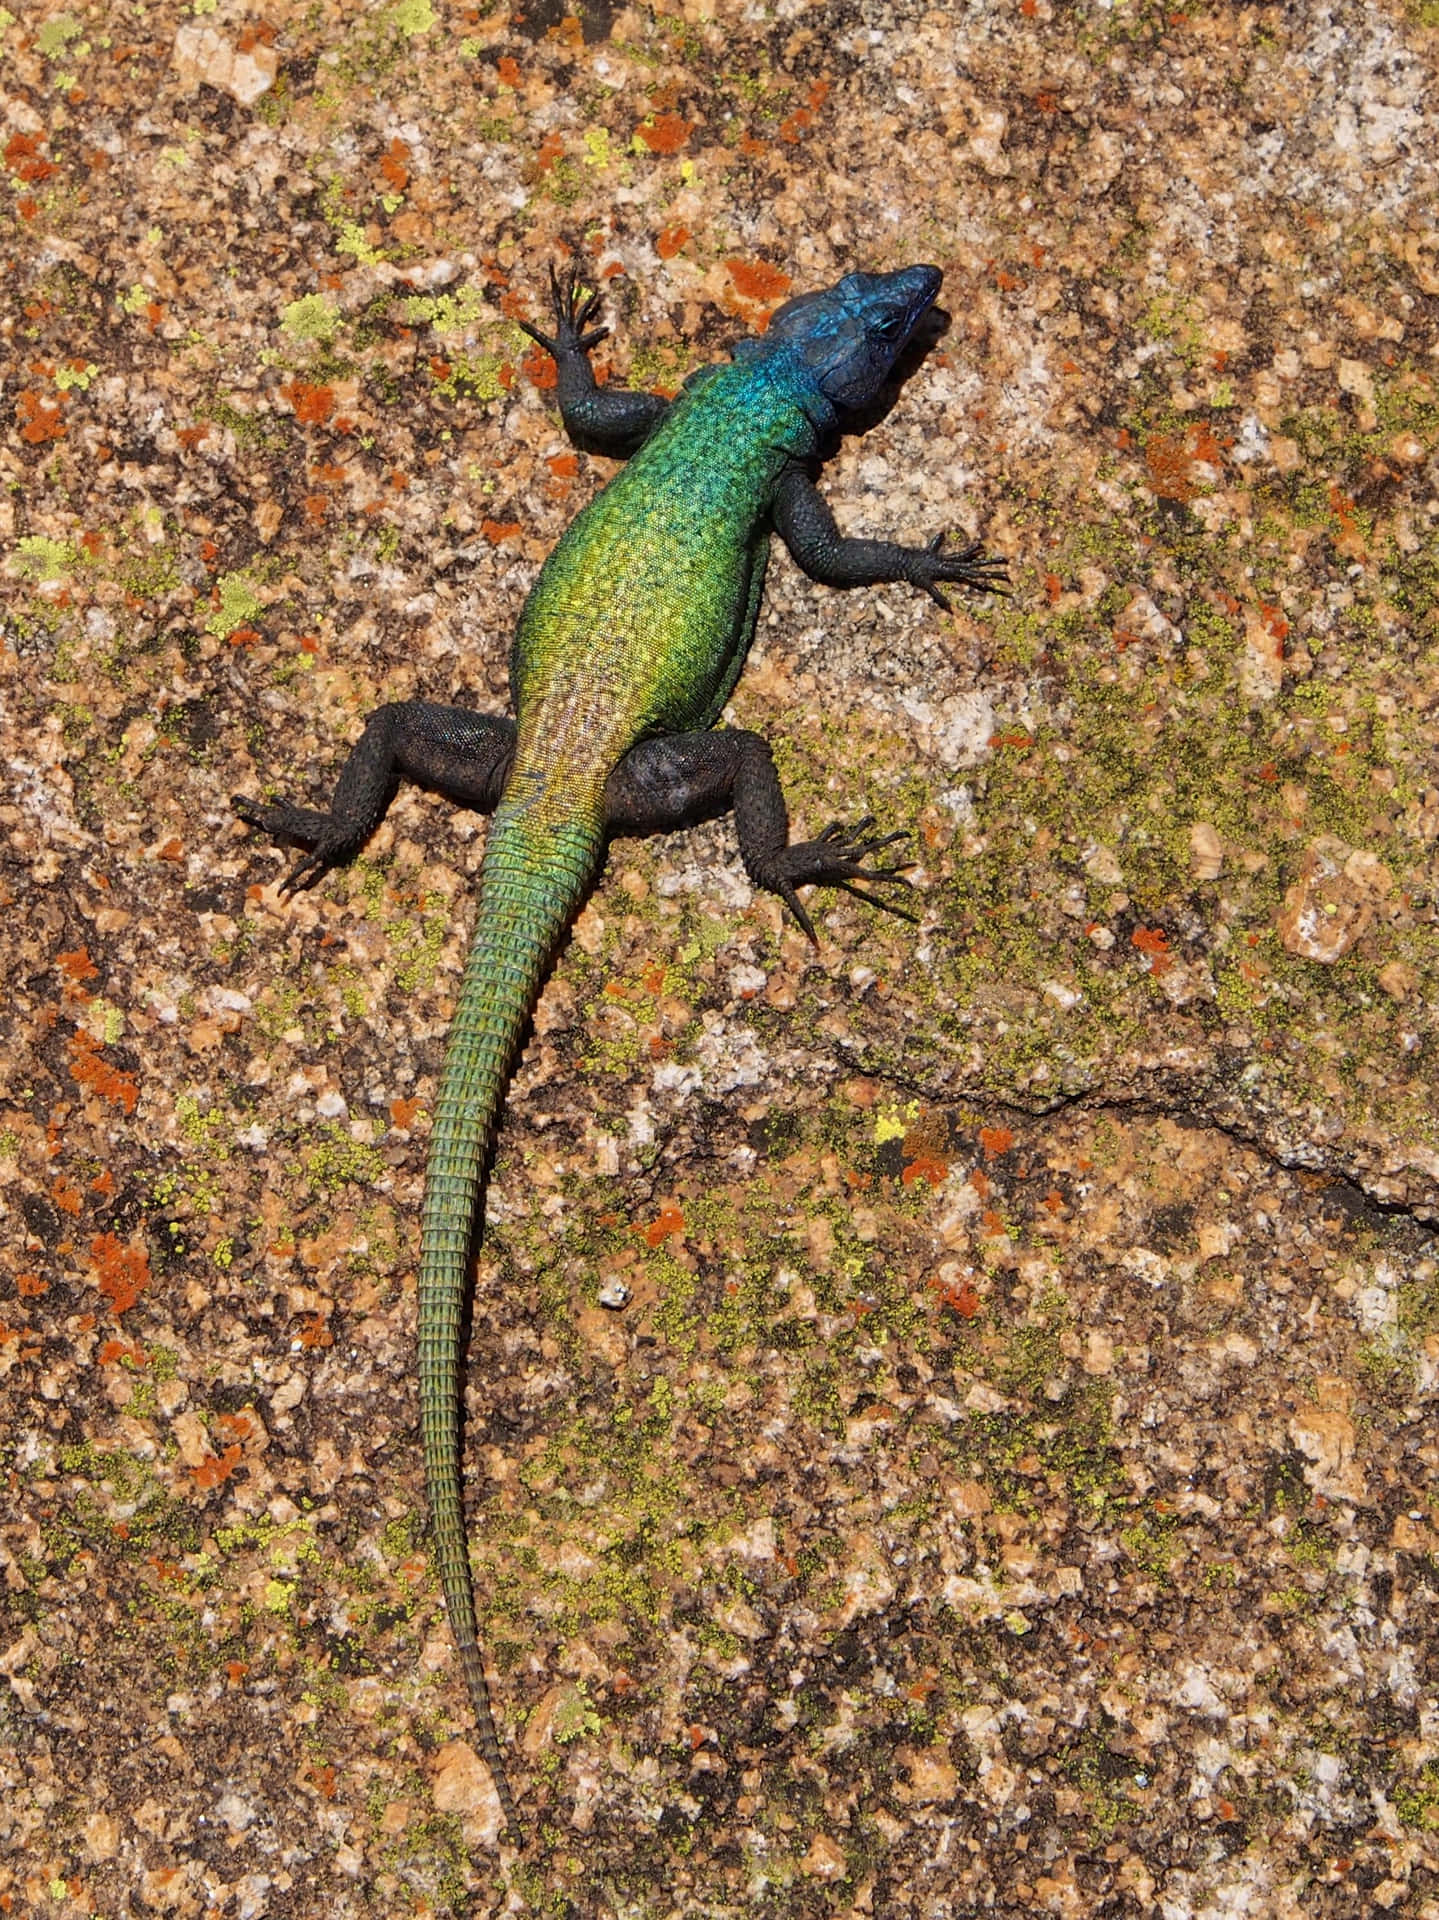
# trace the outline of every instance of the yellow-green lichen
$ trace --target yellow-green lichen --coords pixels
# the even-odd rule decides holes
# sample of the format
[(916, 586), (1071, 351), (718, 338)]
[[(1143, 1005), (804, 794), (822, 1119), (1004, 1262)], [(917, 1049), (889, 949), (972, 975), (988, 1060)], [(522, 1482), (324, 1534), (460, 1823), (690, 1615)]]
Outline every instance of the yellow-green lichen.
[(296, 340), (313, 341), (328, 345), (336, 336), (342, 323), (342, 317), (337, 306), (323, 295), (310, 294), (290, 303), (281, 310), (280, 323), (283, 330)]
[(256, 592), (253, 580), (246, 572), (240, 571), (222, 575), (216, 583), (217, 606), (205, 623), (205, 631), (225, 639), (239, 628), (251, 624), (263, 611), (263, 603)]

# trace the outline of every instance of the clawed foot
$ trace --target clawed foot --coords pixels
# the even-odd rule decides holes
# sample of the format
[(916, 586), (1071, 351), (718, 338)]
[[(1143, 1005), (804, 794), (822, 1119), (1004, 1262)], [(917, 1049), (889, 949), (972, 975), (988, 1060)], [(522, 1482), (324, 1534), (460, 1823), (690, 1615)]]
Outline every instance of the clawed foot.
[(232, 797), (233, 811), (248, 825), (280, 843), (302, 847), (304, 853), (281, 884), (282, 896), (310, 888), (332, 867), (349, 860), (357, 849), (352, 836), (338, 825), (330, 814), (294, 805), (287, 800), (263, 805), (237, 795)]
[(910, 887), (903, 870), (910, 862), (878, 867), (864, 864), (869, 858), (909, 837), (900, 832), (877, 837), (868, 833), (876, 821), (868, 815), (849, 829), (836, 821), (829, 824), (816, 839), (786, 847), (776, 860), (777, 871), (769, 884), (784, 901), (813, 945), (819, 945), (813, 923), (797, 896), (796, 887), (812, 884), (836, 886), (861, 900), (915, 923), (918, 917), (856, 882), (881, 883), (906, 888)]
[(1001, 558), (985, 556), (981, 543), (977, 541), (946, 555), (941, 550), (946, 536), (942, 531), (930, 541), (918, 557), (915, 580), (942, 609), (951, 610), (950, 600), (940, 589), (940, 583), (960, 585), (975, 591), (1007, 595), (1008, 589), (1007, 563)]
[(516, 321), (522, 331), (558, 360), (565, 354), (586, 353), (606, 336), (610, 329), (603, 325), (585, 330), (599, 312), (602, 302), (599, 292), (582, 292), (577, 266), (571, 265), (562, 281), (552, 264), (549, 271), (552, 304), (555, 316), (555, 336), (551, 337), (524, 320)]

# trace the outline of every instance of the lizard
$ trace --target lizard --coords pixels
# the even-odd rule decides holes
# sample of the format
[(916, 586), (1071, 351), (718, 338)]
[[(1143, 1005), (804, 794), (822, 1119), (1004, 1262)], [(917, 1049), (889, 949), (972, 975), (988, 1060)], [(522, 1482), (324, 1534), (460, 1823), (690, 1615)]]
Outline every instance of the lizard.
[(626, 462), (569, 525), (544, 563), (521, 612), (510, 655), (513, 718), (413, 699), (372, 712), (340, 772), (327, 810), (235, 796), (231, 805), (245, 824), (303, 852), (281, 885), (283, 897), (357, 856), (405, 777), (458, 805), (492, 814), (481, 870), (476, 918), (435, 1102), (421, 1222), (417, 1336), (422, 1452), (437, 1570), (481, 1748), (510, 1833), (520, 1825), (494, 1720), (479, 1639), (462, 1497), (461, 1412), (466, 1291), (486, 1172), (510, 1075), (558, 944), (602, 872), (609, 837), (670, 831), (732, 810), (742, 862), (754, 885), (777, 895), (813, 944), (818, 938), (798, 888), (832, 885), (903, 914), (887, 887), (906, 887), (905, 861), (880, 863), (905, 834), (876, 835), (872, 817), (795, 842), (769, 744), (756, 732), (717, 726), (754, 637), (772, 532), (811, 579), (833, 587), (908, 582), (947, 609), (946, 585), (1003, 592), (1006, 566), (974, 544), (945, 552), (943, 532), (921, 547), (843, 536), (814, 479), (841, 432), (868, 425), (941, 289), (939, 268), (920, 264), (882, 273), (855, 272), (777, 308), (763, 334), (740, 338), (729, 359), (692, 373), (676, 398), (600, 385), (588, 356), (605, 334), (598, 293), (550, 268), (554, 334), (519, 323), (555, 359), (560, 419), (575, 445)]

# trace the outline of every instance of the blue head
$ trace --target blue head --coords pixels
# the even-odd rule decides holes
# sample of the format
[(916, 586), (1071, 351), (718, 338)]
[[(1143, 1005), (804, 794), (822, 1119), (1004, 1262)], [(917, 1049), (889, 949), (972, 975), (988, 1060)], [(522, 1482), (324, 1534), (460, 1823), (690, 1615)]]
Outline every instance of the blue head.
[(772, 362), (777, 376), (795, 380), (805, 410), (826, 424), (838, 424), (847, 415), (862, 413), (877, 399), (896, 363), (937, 296), (943, 278), (939, 268), (919, 264), (886, 274), (849, 273), (830, 289), (794, 298), (775, 311), (764, 336), (739, 343), (734, 356), (749, 362)]

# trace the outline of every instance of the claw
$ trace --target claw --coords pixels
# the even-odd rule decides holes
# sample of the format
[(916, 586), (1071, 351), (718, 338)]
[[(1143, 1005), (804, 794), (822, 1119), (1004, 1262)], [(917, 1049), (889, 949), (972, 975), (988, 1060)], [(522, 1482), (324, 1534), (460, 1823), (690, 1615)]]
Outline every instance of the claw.
[[(841, 880), (834, 883), (847, 893), (873, 907), (885, 911), (917, 926), (920, 922), (919, 915), (899, 906), (894, 900), (868, 892), (849, 882)], [(869, 878), (883, 878), (891, 876), (872, 873)], [(909, 881), (901, 880), (900, 885), (909, 886)]]
[(783, 880), (777, 889), (782, 899), (813, 946), (818, 949), (819, 944), (814, 925), (791, 883)]
[(327, 863), (318, 853), (313, 851), (302, 856), (282, 882), (279, 891), (282, 898), (287, 898), (300, 891), (307, 891), (321, 878), (327, 869)]
[(934, 574), (916, 582), (946, 611), (952, 611), (950, 600), (940, 591), (938, 582), (962, 585), (975, 591), (1006, 595), (1008, 591), (1007, 564), (1002, 558), (985, 556), (981, 541), (976, 540), (947, 554), (942, 551), (945, 533), (943, 529), (926, 544), (924, 553), (935, 556)]
[(909, 860), (879, 866), (872, 864), (876, 856), (910, 837), (902, 831), (885, 834), (872, 834), (875, 818), (871, 814), (850, 825), (832, 820), (810, 841), (790, 846), (782, 857), (781, 872), (764, 883), (781, 896), (813, 944), (818, 944), (813, 926), (797, 898), (796, 886), (833, 886), (870, 905), (888, 911), (914, 923), (918, 918), (877, 889), (889, 886), (907, 890), (911, 884), (903, 871)]
[(523, 319), (518, 319), (516, 323), (524, 333), (538, 344), (546, 351), (555, 356), (558, 352), (558, 343), (553, 339)]
[(309, 889), (344, 856), (336, 854), (336, 843), (332, 838), (327, 846), (326, 835), (332, 824), (329, 816), (297, 807), (287, 800), (264, 806), (237, 795), (232, 797), (232, 807), (244, 823), (272, 840), (302, 847), (301, 855), (282, 882), (279, 890), (282, 898)]
[(570, 265), (562, 279), (552, 261), (549, 266), (550, 297), (555, 319), (555, 334), (551, 336), (525, 320), (515, 322), (522, 331), (556, 359), (569, 352), (587, 353), (608, 335), (609, 328), (602, 326), (586, 330), (588, 324), (602, 308), (602, 295), (597, 289), (582, 296), (577, 267)]

